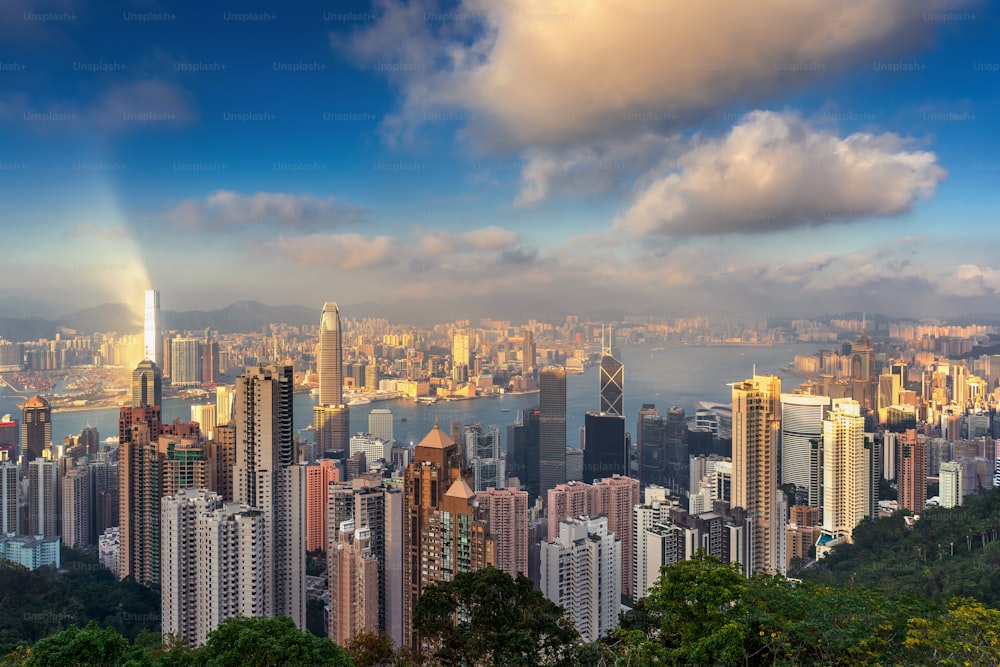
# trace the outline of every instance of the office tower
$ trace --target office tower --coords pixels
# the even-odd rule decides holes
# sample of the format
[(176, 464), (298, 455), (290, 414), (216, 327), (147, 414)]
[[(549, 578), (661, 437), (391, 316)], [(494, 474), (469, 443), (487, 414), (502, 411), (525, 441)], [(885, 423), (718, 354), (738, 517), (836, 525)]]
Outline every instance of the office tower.
[(307, 537), (306, 551), (327, 551), (327, 497), (329, 484), (338, 481), (339, 475), (333, 459), (320, 459), (316, 463), (306, 466), (306, 505)]
[(515, 578), (518, 573), (528, 575), (528, 493), (512, 488), (491, 488), (484, 492), (477, 493), (476, 498), (479, 506), (487, 510), (489, 519), (488, 536), (494, 540), (494, 551), (495, 567), (505, 571)]
[(47, 400), (37, 395), (26, 401), (22, 409), (21, 436), (21, 454), (23, 462), (30, 462), (42, 456), (42, 452), (51, 444), (51, 408)]
[(216, 404), (208, 404), (204, 405), (190, 405), (191, 421), (198, 423), (201, 430), (207, 438), (212, 439), (214, 432), (214, 428), (217, 421), (216, 416)]
[(818, 485), (822, 483), (822, 460), (819, 461), (818, 478), (811, 472), (817, 467), (811, 464), (813, 447), (811, 441), (822, 438), (824, 416), (830, 405), (831, 398), (824, 396), (782, 393), (781, 401), (781, 485), (792, 484), (797, 489), (807, 489), (811, 507), (818, 507), (822, 500)]
[(319, 379), (319, 405), (336, 407), (343, 404), (343, 371), (341, 326), (338, 305), (334, 302), (327, 302), (323, 305), (321, 317), (317, 363)]
[(0, 535), (17, 534), (22, 533), (19, 523), (19, 500), (18, 467), (16, 461), (10, 459), (8, 452), (4, 451), (0, 453)]
[(621, 565), (622, 546), (620, 540), (608, 530), (608, 520), (604, 517), (573, 517), (560, 522), (558, 536), (541, 545), (541, 589), (546, 598), (564, 608), (585, 642), (596, 642), (617, 627), (621, 604)]
[(230, 424), (233, 417), (234, 402), (235, 394), (232, 386), (225, 385), (216, 387), (216, 426), (221, 426)]
[(689, 461), (687, 437), (687, 424), (684, 409), (673, 405), (668, 409), (665, 421), (666, 463), (666, 486), (679, 492), (687, 489), (689, 478)]
[(489, 488), (504, 488), (506, 479), (504, 463), (500, 450), (500, 434), (499, 427), (493, 425), (484, 428), (481, 423), (466, 427), (464, 436), (465, 448), (465, 457), (463, 461), (466, 468), (473, 468), (473, 491), (478, 492), (485, 491)]
[(875, 372), (875, 355), (873, 347), (867, 335), (866, 326), (863, 320), (861, 335), (851, 347), (851, 378), (852, 398), (857, 401), (869, 412), (875, 410), (875, 384), (877, 380)]
[(539, 452), (539, 493), (543, 493), (566, 481), (565, 462), (566, 432), (566, 373), (564, 368), (556, 366), (546, 366), (540, 370)]
[(640, 411), (637, 426), (637, 440), (640, 480), (643, 485), (665, 485), (667, 478), (667, 438), (666, 422), (651, 404)]
[(213, 384), (218, 381), (220, 370), (220, 350), (218, 342), (210, 340), (206, 331), (206, 337), (201, 346), (201, 379), (203, 384)]
[(964, 472), (962, 468), (962, 464), (954, 461), (941, 463), (939, 478), (940, 482), (939, 491), (939, 496), (940, 506), (946, 508), (954, 508), (963, 504), (964, 493), (963, 492)]
[(143, 341), (143, 358), (150, 360), (159, 368), (163, 368), (162, 340), (160, 336), (160, 312), (159, 292), (155, 290), (145, 290)]
[(534, 374), (537, 352), (532, 330), (526, 327), (523, 331), (522, 356), (522, 375), (526, 377)]
[(171, 385), (176, 386), (196, 386), (201, 384), (202, 378), (201, 350), (202, 344), (200, 340), (192, 338), (173, 338), (171, 342)]
[(823, 534), (832, 540), (843, 539), (850, 543), (853, 530), (864, 518), (867, 512), (868, 452), (865, 448), (864, 423), (859, 402), (847, 399), (835, 399), (831, 410), (823, 421), (824, 497), (822, 512), (822, 522)]
[(327, 453), (344, 452), (349, 451), (350, 436), (349, 431), (349, 414), (348, 409), (345, 405), (333, 406), (318, 405), (313, 407), (314, 423), (314, 429), (318, 454), (323, 456)]
[(889, 407), (900, 403), (899, 396), (902, 387), (899, 374), (891, 373), (884, 373), (878, 376), (877, 408), (878, 414), (878, 424), (885, 424), (887, 420), (888, 409)]
[(618, 416), (624, 416), (623, 405), (624, 386), (623, 375), (623, 363), (613, 356), (613, 330), (609, 329), (607, 339), (604, 341), (604, 331), (602, 327), (602, 356), (600, 364), (600, 412)]
[(540, 409), (536, 406), (519, 412), (515, 422), (507, 426), (507, 447), (506, 472), (509, 480), (516, 478), (521, 488), (528, 492), (529, 506), (533, 505), (536, 499), (540, 497), (539, 481)]
[(84, 448), (86, 454), (92, 458), (97, 455), (100, 449), (100, 440), (98, 430), (96, 427), (88, 425), (82, 429), (79, 437), (79, 441)]
[(329, 605), (328, 637), (339, 646), (346, 646), (359, 632), (378, 633), (379, 625), (378, 593), (379, 587), (378, 576), (379, 564), (370, 547), (371, 531), (368, 527), (356, 528), (354, 520), (345, 520), (340, 525), (336, 541), (331, 543), (328, 555)]
[[(157, 450), (158, 420), (145, 421), (134, 421), (120, 440), (118, 453), (120, 478), (119, 495), (119, 511), (121, 542), (118, 574), (120, 579), (130, 577), (138, 583), (148, 586), (159, 584), (159, 523), (161, 491), (160, 457)], [(148, 411), (158, 415), (158, 407), (149, 408), (121, 409), (122, 416), (119, 420), (121, 432), (124, 422), (135, 415), (131, 410), (138, 412)]]
[(453, 335), (452, 354), (452, 363), (453, 367), (458, 367), (463, 366), (469, 369), (470, 363), (470, 358), (469, 337), (467, 333), (457, 332)]
[(780, 433), (780, 377), (755, 375), (752, 379), (732, 384), (733, 470), (732, 479), (732, 506), (744, 508), (751, 523), (749, 534), (749, 559), (746, 569), (748, 576), (758, 572), (775, 573), (779, 571), (777, 533), (780, 528), (774, 492), (778, 488), (777, 465), (778, 440)]
[(385, 442), (367, 433), (358, 433), (350, 438), (350, 445), (349, 454), (353, 457), (359, 452), (363, 452), (368, 465), (380, 460), (384, 461), (388, 459), (387, 447)]
[(625, 426), (625, 418), (616, 414), (588, 412), (585, 416), (585, 446), (583, 460), (583, 480), (591, 482), (602, 477), (627, 473), (629, 456), (626, 449)]
[(73, 467), (62, 477), (60, 490), (61, 502), (61, 531), (62, 543), (68, 547), (80, 549), (84, 549), (92, 544), (91, 537), (92, 532), (91, 525), (91, 483), (89, 474), (90, 470), (87, 466)]
[(904, 433), (899, 444), (900, 449), (901, 463), (899, 471), (899, 506), (909, 510), (914, 514), (922, 514), (926, 505), (927, 479), (927, 446), (925, 441), (922, 437), (918, 438), (915, 431), (911, 429)]
[(474, 493), (461, 476), (461, 453), (458, 446), (436, 423), (415, 449), (414, 458), (404, 474), (405, 505), (403, 575), (404, 594), (403, 617), (404, 645), (416, 647), (419, 641), (412, 629), (413, 607), (425, 586), (449, 580), (459, 573), (478, 570), (492, 563), (492, 541), (486, 537), (486, 522), (476, 515), (473, 507)]
[(368, 419), (368, 432), (374, 436), (387, 443), (392, 443), (394, 438), (393, 423), (393, 415), (390, 409), (376, 408), (370, 411)]
[(621, 541), (621, 590), (630, 595), (633, 588), (633, 529), (634, 515), (633, 508), (640, 502), (639, 480), (626, 476), (614, 475), (595, 481), (594, 488), (597, 501), (595, 514), (604, 515), (607, 519), (608, 530)]
[(60, 536), (60, 526), (59, 517), (61, 509), (60, 504), (59, 488), (60, 480), (58, 461), (39, 457), (28, 463), (28, 528), (26, 534), (30, 536), (55, 538)]
[(163, 632), (188, 640), (195, 647), (203, 645), (209, 633), (223, 621), (234, 616), (258, 617), (267, 615), (267, 562), (265, 518), (262, 512), (245, 505), (224, 502), (217, 494), (204, 489), (184, 489), (173, 495), (164, 497), (161, 512), (163, 564), (161, 611)]
[(271, 365), (249, 368), (236, 381), (236, 405), (234, 422), (236, 429), (236, 463), (234, 469), (234, 492), (236, 501), (264, 512), (266, 552), (274, 557), (267, 563), (265, 603), (265, 614), (270, 616), (289, 615), (300, 629), (305, 625), (305, 554), (306, 532), (305, 510), (306, 500), (305, 467), (296, 464), (295, 447), (292, 436), (292, 370), (290, 366)]
[(597, 514), (598, 501), (594, 487), (582, 482), (571, 481), (564, 484), (559, 484), (555, 488), (548, 490), (545, 507), (547, 523), (547, 540), (554, 540), (558, 534), (560, 521), (576, 516), (588, 516)]
[[(643, 504), (636, 504), (633, 508), (632, 542), (633, 548), (632, 568), (633, 572), (633, 587), (629, 593), (635, 602), (645, 596), (658, 577), (659, 568), (662, 563), (658, 563), (653, 567), (649, 567), (647, 562), (648, 554), (645, 533), (656, 525), (668, 522), (670, 517), (670, 509), (674, 506), (669, 497), (667, 489), (658, 485), (649, 485), (643, 490)], [(655, 576), (651, 576), (650, 572), (656, 572)]]
[(162, 404), (162, 381), (160, 369), (149, 359), (143, 359), (132, 372), (130, 388), (131, 392), (131, 407), (139, 407)]

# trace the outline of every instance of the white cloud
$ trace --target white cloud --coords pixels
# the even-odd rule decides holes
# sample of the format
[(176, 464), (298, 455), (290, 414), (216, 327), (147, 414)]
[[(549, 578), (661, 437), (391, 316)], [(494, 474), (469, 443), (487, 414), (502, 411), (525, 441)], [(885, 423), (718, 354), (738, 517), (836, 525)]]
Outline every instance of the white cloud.
[(351, 270), (369, 268), (385, 263), (398, 248), (396, 241), (388, 236), (369, 236), (352, 233), (348, 234), (312, 234), (304, 236), (279, 236), (273, 244), (266, 244), (281, 253), (294, 263), (309, 265), (326, 266), (342, 270)]
[(963, 297), (990, 296), (1000, 293), (1000, 270), (992, 267), (973, 264), (963, 264), (957, 266), (951, 274), (938, 281), (938, 290), (944, 294)]
[(490, 226), (456, 234), (445, 230), (436, 230), (420, 228), (414, 231), (418, 236), (422, 237), (419, 243), (419, 252), (427, 258), (458, 252), (471, 251), (485, 251), (509, 248), (518, 242), (519, 238), (518, 233), (496, 226)]
[(466, 0), (436, 20), (441, 12), (431, 0), (411, 2), (384, 1), (378, 8), (380, 19), (373, 28), (356, 33), (350, 48), (363, 67), (381, 67), (403, 87), (404, 107), (391, 125), (403, 134), (444, 109), (468, 111), (468, 135), (481, 146), (512, 148), (579, 145), (595, 136), (633, 135), (650, 128), (686, 127), (739, 102), (758, 102), (833, 73), (851, 63), (869, 63), (878, 54), (899, 52), (926, 41), (934, 26), (923, 18), (925, 12), (957, 6), (950, 0), (764, 0), (752, 3), (711, 0), (666, 3), (661, 0), (581, 3), (576, 0)]
[(339, 227), (357, 221), (363, 217), (363, 210), (359, 207), (333, 198), (272, 192), (259, 192), (249, 195), (229, 190), (217, 190), (202, 198), (184, 199), (160, 217), (166, 223), (199, 230), (223, 230), (265, 224), (278, 225), (278, 231), (306, 233), (324, 228)]
[(917, 199), (930, 196), (946, 175), (932, 152), (907, 150), (907, 142), (895, 134), (856, 133), (842, 138), (826, 130), (814, 128), (796, 114), (758, 111), (749, 114), (722, 139), (695, 139), (689, 148), (665, 169), (647, 173), (632, 204), (615, 222), (616, 229), (676, 236), (712, 235), (786, 229), (801, 226), (815, 226), (869, 217), (890, 216), (907, 213)]

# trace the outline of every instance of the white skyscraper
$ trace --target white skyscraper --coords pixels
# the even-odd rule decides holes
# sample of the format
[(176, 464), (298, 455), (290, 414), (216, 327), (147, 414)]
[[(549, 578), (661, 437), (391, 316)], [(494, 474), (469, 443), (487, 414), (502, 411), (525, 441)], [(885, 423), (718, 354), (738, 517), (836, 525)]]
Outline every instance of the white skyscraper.
[(586, 643), (596, 641), (617, 627), (621, 604), (621, 541), (608, 531), (607, 517), (578, 517), (560, 521), (558, 537), (541, 545), (540, 587), (546, 598), (563, 607)]
[(152, 360), (158, 368), (163, 368), (162, 340), (160, 333), (160, 309), (159, 292), (155, 290), (145, 290), (143, 342), (143, 357)]
[(238, 503), (224, 503), (220, 496), (207, 490), (189, 488), (162, 499), (161, 514), (162, 591), (161, 606), (163, 631), (188, 640), (196, 647), (205, 643), (208, 634), (227, 618), (239, 616), (267, 616), (267, 562), (265, 518), (262, 512)]
[(353, 456), (358, 452), (364, 452), (367, 464), (371, 464), (378, 460), (388, 460), (389, 458), (385, 442), (381, 439), (371, 434), (365, 433), (358, 433), (350, 438), (350, 455)]
[(0, 534), (19, 534), (18, 519), (18, 467), (16, 462), (8, 459), (6, 451), (0, 451)]
[(866, 511), (869, 459), (864, 440), (864, 419), (861, 415), (859, 402), (849, 399), (835, 399), (831, 410), (823, 423), (823, 440), (824, 464), (823, 468), (824, 492), (822, 527), (823, 534), (833, 539), (844, 538), (849, 542), (854, 528), (864, 519)]
[(830, 397), (782, 393), (781, 401), (781, 484), (793, 484), (798, 488), (809, 490), (809, 498), (818, 503), (820, 499), (817, 486), (818, 480), (811, 475), (810, 455), (812, 446), (811, 441), (822, 437), (823, 429), (822, 423), (826, 412), (830, 406)]
[(962, 463), (952, 461), (941, 463), (939, 474), (939, 496), (940, 506), (946, 508), (952, 508), (963, 505), (964, 488), (963, 490), (964, 474)]
[(343, 375), (341, 326), (338, 305), (334, 302), (326, 302), (322, 308), (319, 338), (318, 361), (319, 389), (319, 404), (323, 406), (340, 406), (343, 402)]
[(232, 420), (235, 394), (233, 386), (223, 385), (216, 388), (216, 426), (224, 426), (230, 424)]
[[(655, 582), (662, 562), (657, 561), (654, 567), (648, 567), (647, 539), (645, 533), (656, 525), (669, 521), (669, 514), (672, 504), (668, 495), (669, 490), (659, 485), (649, 485), (644, 490), (644, 503), (634, 507), (633, 544), (634, 553), (633, 564), (633, 590), (631, 594), (634, 600), (645, 597), (649, 589)], [(655, 572), (656, 576), (650, 578), (650, 572)]]

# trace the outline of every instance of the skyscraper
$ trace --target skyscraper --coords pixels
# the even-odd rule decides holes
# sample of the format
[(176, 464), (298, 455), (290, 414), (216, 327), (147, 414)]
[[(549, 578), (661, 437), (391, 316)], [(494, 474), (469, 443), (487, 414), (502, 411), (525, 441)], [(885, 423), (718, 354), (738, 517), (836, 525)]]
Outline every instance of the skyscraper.
[(616, 474), (625, 475), (628, 471), (628, 453), (626, 449), (625, 418), (617, 414), (588, 412), (585, 416), (585, 447), (583, 455), (583, 481), (591, 482), (602, 477), (609, 477)]
[(202, 344), (199, 339), (191, 338), (173, 338), (171, 342), (171, 385), (176, 386), (195, 386), (202, 383), (202, 367), (201, 350)]
[(0, 534), (4, 535), (11, 534), (19, 534), (23, 531), (19, 526), (19, 510), (18, 467), (15, 461), (9, 459), (6, 451), (0, 451)]
[(61, 511), (59, 489), (60, 480), (59, 467), (56, 461), (40, 457), (28, 463), (29, 477), (28, 520), (27, 535), (37, 537), (41, 536), (55, 538), (60, 536), (60, 524), (59, 519)]
[(748, 574), (759, 572), (778, 573), (779, 569), (778, 531), (784, 523), (778, 516), (775, 492), (778, 488), (777, 465), (778, 440), (780, 433), (780, 377), (755, 374), (750, 380), (732, 384), (732, 419), (733, 453), (732, 506), (744, 508), (751, 523), (749, 539), (749, 558), (745, 568)]
[(639, 464), (639, 472), (641, 485), (655, 485), (662, 486), (666, 484), (667, 470), (666, 431), (666, 423), (659, 412), (652, 404), (645, 404), (638, 414), (637, 431), (637, 444)]
[(523, 489), (527, 490), (530, 507), (540, 495), (539, 478), (540, 408), (536, 406), (519, 412), (515, 423), (507, 426), (507, 448), (506, 473), (509, 479), (516, 478)]
[(22, 465), (29, 463), (42, 456), (43, 450), (51, 444), (51, 408), (47, 400), (37, 395), (26, 401), (22, 409), (21, 438), (21, 445)]
[(306, 472), (304, 466), (297, 464), (292, 433), (292, 370), (290, 366), (271, 365), (249, 368), (236, 381), (236, 464), (234, 468), (234, 489), (236, 501), (261, 511), (264, 517), (265, 552), (271, 556), (266, 564), (265, 585), (265, 616), (289, 615), (300, 629), (305, 627)]
[(633, 587), (630, 593), (635, 601), (644, 598), (658, 576), (660, 562), (656, 567), (648, 567), (647, 539), (645, 533), (656, 525), (669, 522), (670, 510), (673, 506), (669, 498), (667, 489), (658, 485), (648, 485), (644, 490), (643, 503), (633, 506), (632, 540), (633, 560), (632, 566), (633, 574)]
[(668, 409), (665, 419), (666, 469), (666, 485), (670, 488), (678, 491), (687, 489), (689, 482), (689, 459), (687, 438), (688, 434), (686, 418), (684, 408), (673, 406)]
[(390, 409), (374, 408), (369, 412), (368, 421), (368, 432), (387, 443), (392, 443), (394, 437), (393, 424), (393, 415)]
[(327, 525), (327, 501), (328, 487), (331, 482), (337, 481), (337, 470), (333, 459), (322, 459), (306, 467), (307, 490), (306, 495), (307, 551), (326, 551), (328, 546)]
[(928, 462), (926, 441), (922, 437), (918, 437), (914, 429), (910, 429), (904, 433), (899, 443), (901, 464), (899, 472), (899, 506), (909, 510), (914, 514), (919, 514), (924, 511), (926, 504)]
[(151, 360), (157, 368), (163, 368), (163, 358), (162, 339), (160, 335), (160, 307), (159, 292), (155, 290), (145, 290), (143, 341), (143, 358)]
[(313, 407), (314, 432), (316, 438), (317, 454), (322, 456), (329, 452), (348, 452), (350, 443), (349, 422), (349, 413), (346, 405), (331, 406), (317, 405)]
[(477, 500), (480, 506), (487, 509), (489, 520), (488, 534), (494, 540), (495, 567), (507, 572), (514, 578), (519, 573), (528, 576), (528, 492), (512, 489), (491, 488), (484, 492), (477, 493)]
[(868, 452), (865, 448), (864, 423), (859, 402), (848, 399), (834, 399), (832, 408), (823, 421), (824, 497), (822, 512), (822, 533), (832, 539), (843, 538), (850, 543), (853, 530), (864, 518), (867, 510)]
[(554, 366), (546, 366), (540, 370), (539, 452), (539, 488), (541, 494), (566, 481), (566, 463), (565, 458), (566, 436), (566, 373), (564, 367)]
[(823, 430), (823, 420), (831, 401), (830, 397), (801, 394), (781, 394), (781, 484), (792, 484), (798, 489), (806, 489), (811, 500), (810, 505), (817, 508), (822, 501), (822, 496), (819, 490), (822, 484), (822, 460), (819, 461), (819, 477), (812, 474), (811, 456), (812, 446), (811, 441), (822, 438)]
[(470, 366), (470, 359), (469, 336), (463, 332), (457, 332), (453, 335), (452, 356), (452, 361), (453, 367), (463, 366), (467, 368)]
[(338, 305), (334, 302), (327, 302), (323, 305), (321, 317), (318, 352), (319, 398), (319, 405), (326, 406), (339, 406), (343, 404), (343, 367), (341, 326)]
[(141, 361), (133, 371), (130, 384), (131, 392), (131, 407), (142, 407), (162, 404), (162, 376), (160, 368), (152, 360), (147, 358)]
[[(126, 428), (125, 423), (136, 417), (119, 440), (119, 511), (121, 540), (118, 575), (121, 580), (129, 576), (138, 583), (148, 586), (159, 584), (160, 526), (161, 470), (156, 438), (159, 433), (158, 406), (146, 408), (121, 408), (120, 430)], [(157, 418), (142, 422), (140, 413), (146, 411), (155, 414)]]
[(505, 484), (505, 468), (500, 449), (500, 434), (499, 427), (495, 426), (484, 427), (480, 424), (466, 426), (464, 435), (465, 447), (464, 467), (473, 469), (473, 490), (477, 492), (485, 491), (489, 488), (503, 488)]
[(602, 356), (600, 364), (600, 412), (623, 417), (623, 398), (624, 392), (623, 363), (613, 356), (613, 331), (609, 328), (606, 341), (604, 338), (604, 331), (602, 327)]
[(359, 632), (377, 633), (379, 629), (378, 587), (378, 576), (379, 564), (370, 547), (371, 531), (368, 527), (356, 528), (354, 520), (341, 521), (336, 540), (331, 542), (328, 557), (328, 575), (330, 592), (328, 637), (340, 646), (346, 646)]
[(598, 501), (594, 487), (584, 482), (570, 481), (547, 491), (546, 501), (547, 539), (555, 540), (559, 532), (559, 522), (571, 517), (597, 514)]
[(594, 486), (597, 505), (595, 514), (604, 515), (607, 519), (608, 531), (614, 534), (621, 543), (621, 590), (630, 596), (633, 590), (634, 526), (634, 507), (640, 503), (639, 480), (620, 475), (612, 475), (596, 481)]
[(208, 438), (212, 438), (217, 419), (216, 414), (216, 404), (211, 403), (203, 405), (194, 405), (190, 406), (191, 421), (198, 423), (202, 432)]
[(234, 390), (232, 386), (225, 385), (216, 387), (216, 425), (221, 426), (230, 424), (233, 416), (234, 400)]
[(861, 404), (869, 413), (875, 409), (875, 390), (877, 378), (875, 372), (875, 358), (874, 349), (867, 335), (866, 324), (863, 319), (861, 334), (851, 347), (851, 382), (853, 398)]
[(522, 355), (522, 374), (526, 377), (534, 374), (537, 352), (532, 330), (526, 327), (523, 332)]
[(62, 522), (61, 531), (62, 543), (68, 547), (80, 549), (84, 549), (92, 544), (91, 537), (92, 533), (91, 526), (92, 513), (91, 508), (91, 490), (90, 469), (86, 466), (77, 466), (69, 469), (62, 479), (60, 491), (61, 499), (61, 518)]
[(963, 505), (964, 491), (964, 473), (962, 464), (958, 462), (953, 461), (941, 463), (939, 474), (940, 482), (940, 506), (944, 508), (952, 508)]

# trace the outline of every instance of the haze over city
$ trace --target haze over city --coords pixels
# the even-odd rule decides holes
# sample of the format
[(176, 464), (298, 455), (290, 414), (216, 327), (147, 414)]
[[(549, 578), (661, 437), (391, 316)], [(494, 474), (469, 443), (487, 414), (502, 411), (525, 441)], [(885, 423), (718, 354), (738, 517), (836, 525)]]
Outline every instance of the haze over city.
[(0, 296), (86, 306), (131, 300), (151, 284), (163, 290), (165, 310), (210, 309), (248, 298), (274, 304), (438, 302), (484, 309), (615, 307), (635, 312), (686, 310), (809, 315), (850, 309), (927, 317), (993, 310), (1000, 277), (995, 255), (998, 163), (996, 13), (987, 3), (946, 1), (702, 3), (622, 2), (582, 7), (570, 2), (340, 3), (326, 8), (252, 3), (224, 10), (212, 5), (171, 8), (155, 2), (16, 1), (3, 6), (0, 187), (6, 241), (19, 251), (9, 260)]

